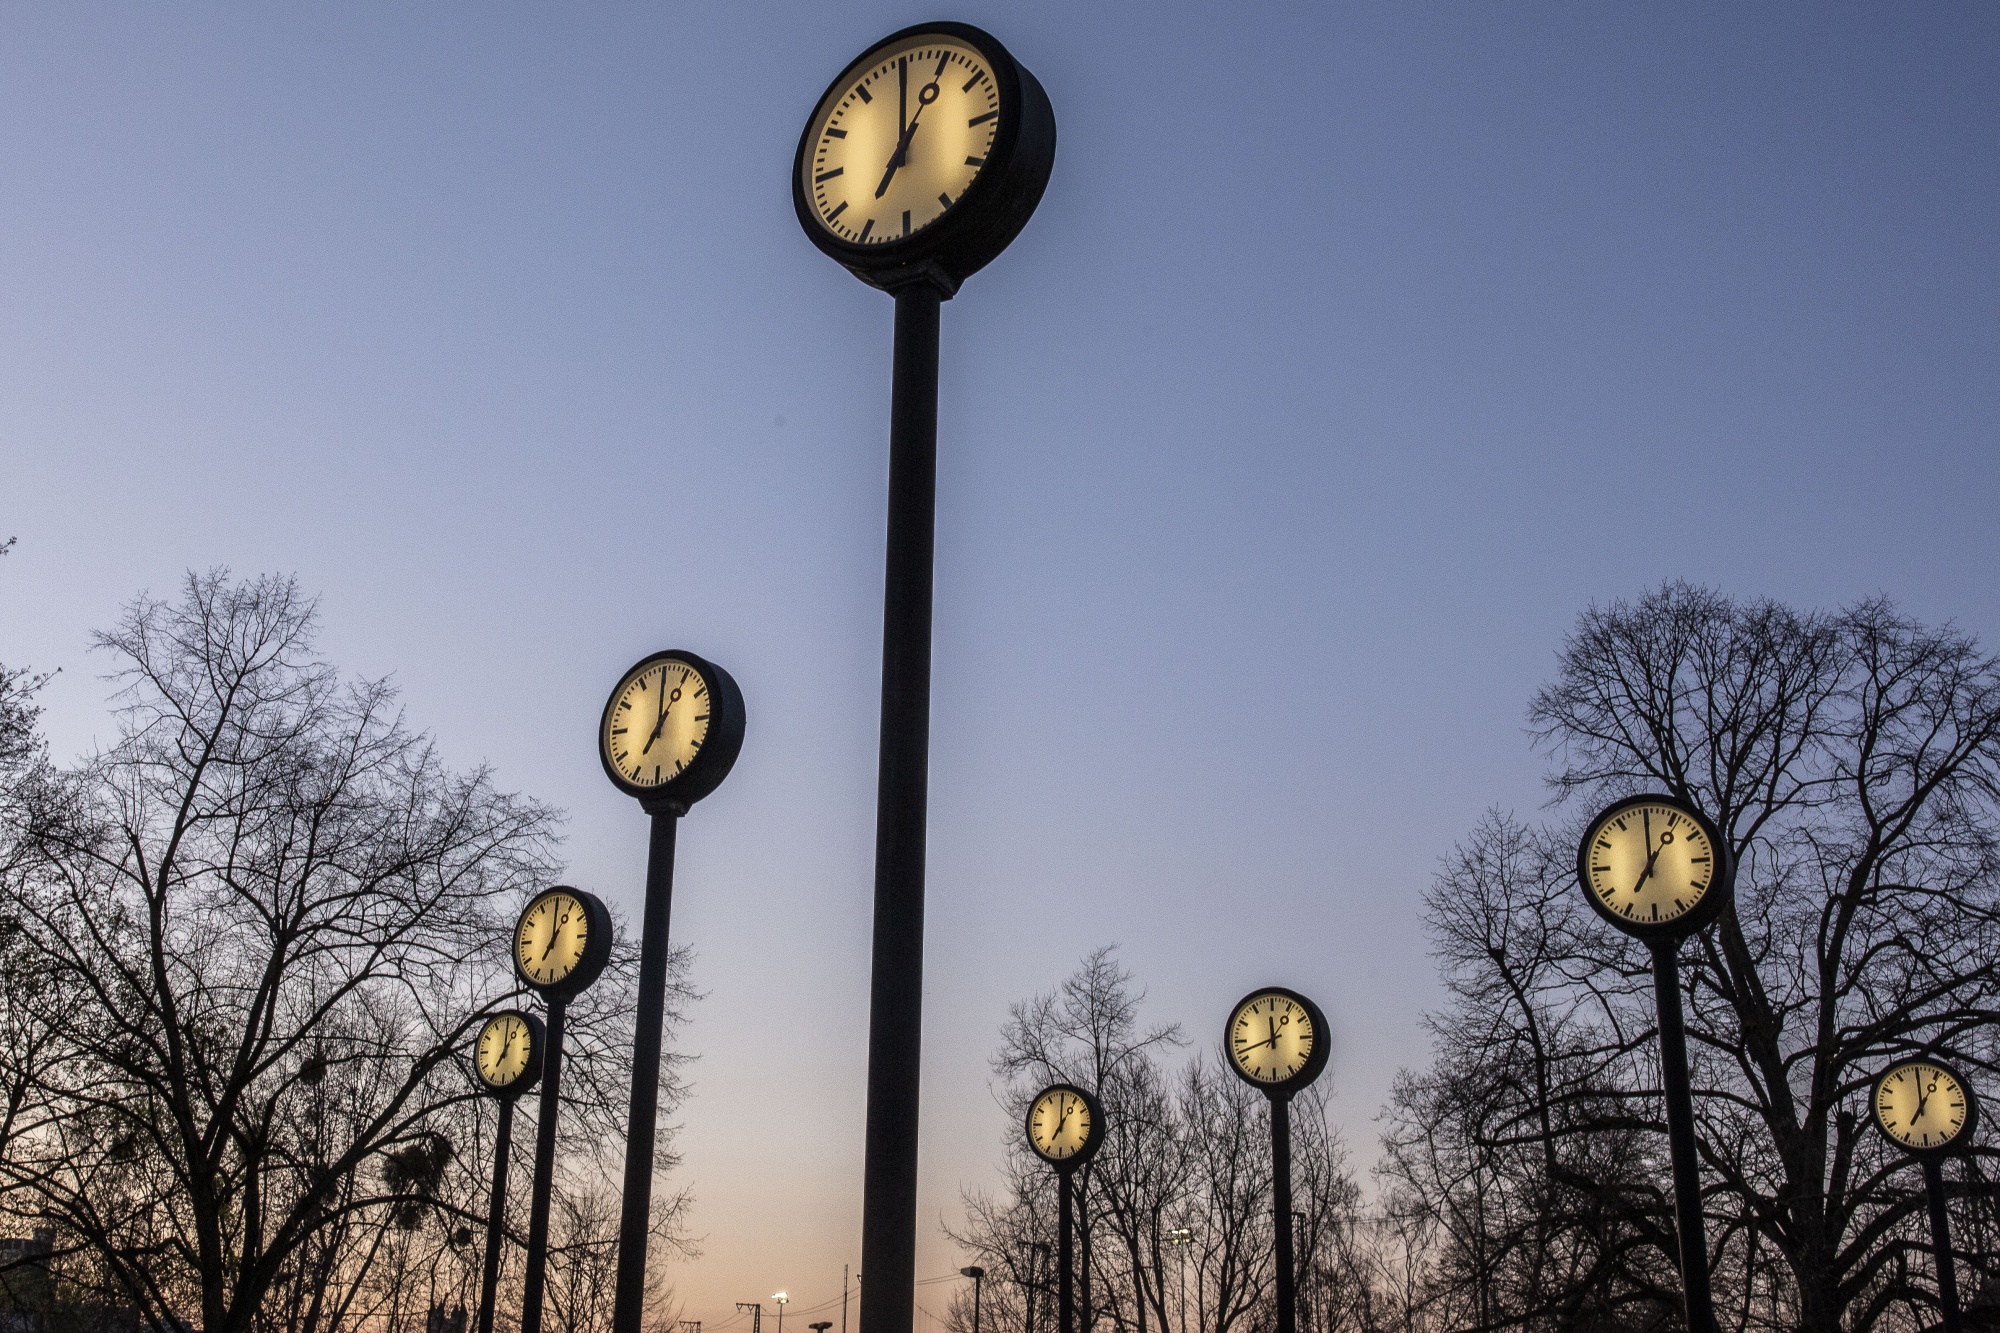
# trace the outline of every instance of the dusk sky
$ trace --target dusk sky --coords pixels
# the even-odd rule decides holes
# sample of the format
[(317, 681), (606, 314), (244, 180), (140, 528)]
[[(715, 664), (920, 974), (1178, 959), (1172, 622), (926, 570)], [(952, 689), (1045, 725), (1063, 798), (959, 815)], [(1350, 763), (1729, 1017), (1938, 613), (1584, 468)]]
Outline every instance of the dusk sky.
[(673, 925), (704, 995), (678, 1040), (694, 1059), (677, 1142), (703, 1253), (672, 1276), (706, 1333), (784, 1288), (801, 1323), (858, 1260), (891, 306), (809, 245), (792, 213), (788, 175), (801, 127), (830, 78), (881, 35), (940, 16), (985, 26), (1042, 80), (1060, 125), (1054, 181), (1023, 236), (944, 308), (919, 1280), (966, 1263), (940, 1234), (963, 1189), (990, 1185), (1010, 1133), (986, 1067), (1008, 1008), (1108, 942), (1150, 991), (1147, 1014), (1213, 1043), (1230, 1003), (1257, 984), (1288, 984), (1319, 999), (1333, 1028), (1333, 1106), (1364, 1169), (1395, 1071), (1428, 1059), (1419, 1015), (1439, 996), (1418, 912), (1437, 862), (1489, 807), (1535, 818), (1548, 798), (1523, 714), (1578, 612), (1676, 577), (1820, 608), (1879, 593), (2000, 647), (2000, 6), (1130, 6), (869, 2), (829, 6), (10, 6), (0, 14), (0, 530), (0, 661), (61, 672), (44, 693), (50, 742), (65, 759), (110, 736), (107, 689), (87, 637), (142, 588), (170, 595), (188, 568), (293, 572), (322, 598), (325, 652), (350, 672), (392, 675), (448, 758), (569, 810), (569, 879), (636, 910), (647, 825), (599, 770), (592, 729), (617, 674), (651, 649), (685, 647), (727, 666), (746, 693), (749, 735), (733, 777), (683, 824)]

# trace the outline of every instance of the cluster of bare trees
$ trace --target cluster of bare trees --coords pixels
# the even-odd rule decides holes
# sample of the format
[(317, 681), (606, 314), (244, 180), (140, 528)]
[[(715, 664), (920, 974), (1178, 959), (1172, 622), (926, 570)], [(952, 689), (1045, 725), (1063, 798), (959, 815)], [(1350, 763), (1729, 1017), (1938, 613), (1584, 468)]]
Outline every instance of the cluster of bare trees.
[[(1977, 1079), (1996, 1070), (1995, 1018), (2000, 1009), (2000, 663), (1959, 630), (1921, 626), (1878, 599), (1834, 613), (1800, 613), (1768, 601), (1738, 602), (1708, 590), (1672, 584), (1639, 601), (1585, 613), (1529, 714), (1572, 820), (1537, 828), (1494, 815), (1454, 852), (1428, 899), (1430, 925), (1452, 999), (1436, 1021), (1437, 1061), (1398, 1085), (1392, 1109), (1386, 1206), (1430, 1228), (1423, 1275), (1444, 1327), (1672, 1327), (1680, 1316), (1645, 951), (1585, 911), (1572, 882), (1576, 824), (1602, 801), (1637, 790), (1660, 790), (1695, 801), (1720, 823), (1740, 862), (1734, 910), (1684, 948), (1690, 1050), (1717, 1304), (1730, 1327), (1821, 1332), (1924, 1328), (1938, 1319), (1918, 1176), (1871, 1130), (1865, 1093), (1874, 1072), (1912, 1051), (1950, 1052)], [(1994, 1145), (1989, 1134), (1947, 1172), (1954, 1224), (1973, 1292), (1990, 1299), (1996, 1279)]]
[[(1268, 1103), (1205, 1051), (1181, 1059), (1185, 1041), (1177, 1027), (1141, 1027), (1135, 981), (1107, 948), (1096, 951), (1054, 991), (1015, 1005), (994, 1064), (1010, 1119), (1019, 1124), (1033, 1095), (1050, 1082), (1067, 1081), (1094, 1091), (1105, 1108), (1106, 1140), (1095, 1158), (1078, 1171), (1078, 1328), (1107, 1324), (1121, 1333), (1219, 1333), (1269, 1327), (1274, 1281)], [(988, 1271), (982, 1323), (1042, 1333), (1057, 1328), (1053, 1258), (1057, 1199), (1054, 1175), (1015, 1134), (1009, 1137), (1005, 1188), (966, 1197), (966, 1222), (951, 1234)], [(1306, 1333), (1331, 1333), (1353, 1325), (1352, 1304), (1367, 1293), (1357, 1281), (1359, 1192), (1322, 1098), (1310, 1089), (1293, 1103), (1295, 1225)], [(954, 1297), (952, 1322), (970, 1329), (970, 1296)]]
[[(465, 1067), (469, 1036), (492, 1009), (522, 1002), (505, 955), (512, 913), (554, 875), (559, 815), (541, 803), (496, 789), (486, 771), (454, 772), (404, 719), (386, 682), (344, 680), (314, 649), (314, 608), (289, 580), (191, 576), (176, 601), (138, 600), (99, 641), (119, 686), (116, 739), (72, 769), (54, 764), (37, 738), (33, 678), (0, 668), (0, 956), (0, 1209), (18, 1225), (55, 1228), (57, 1287), (73, 1320), (226, 1333), (412, 1328), (476, 1299), (495, 1116)], [(633, 952), (621, 946), (604, 980), (571, 1008), (551, 1294), (555, 1328), (607, 1328), (608, 1271), (617, 1225), (613, 1186), (633, 1010)], [(654, 1213), (662, 1241), (676, 1243), (682, 1201), (669, 1195)], [(525, 1226), (525, 1198), (509, 1210)]]
[[(1451, 854), (1427, 897), (1428, 923), (1449, 999), (1429, 1020), (1434, 1057), (1394, 1086), (1372, 1196), (1364, 1206), (1318, 1105), (1299, 1105), (1301, 1326), (1313, 1330), (1672, 1330), (1683, 1326), (1648, 955), (1586, 908), (1574, 883), (1580, 823), (1611, 798), (1651, 790), (1691, 799), (1718, 820), (1740, 863), (1735, 908), (1682, 950), (1704, 1195), (1719, 1315), (1729, 1329), (1924, 1330), (1939, 1319), (1919, 1175), (1871, 1129), (1866, 1094), (1872, 1075), (1899, 1055), (1947, 1052), (2000, 1102), (2000, 662), (1960, 631), (1916, 624), (1880, 600), (1815, 614), (1677, 584), (1582, 616), (1529, 718), (1551, 761), (1559, 815), (1539, 826), (1492, 814)], [(1129, 978), (1099, 954), (1057, 992), (1017, 1008), (995, 1064), (1013, 1104), (1055, 1076), (1099, 1090), (1113, 1131), (1086, 1184), (1091, 1270), (1084, 1324), (1216, 1333), (1271, 1327), (1268, 1165), (1260, 1102), (1201, 1052), (1172, 1074), (1162, 1064), (1180, 1034), (1140, 1028)], [(1001, 1327), (1049, 1328), (1041, 1242), (1053, 1234), (1049, 1175), (1017, 1150), (1004, 1195), (971, 1197), (961, 1241), (989, 1270)], [(1973, 1325), (2000, 1317), (2000, 1185), (1991, 1117), (1972, 1153), (1946, 1167), (1954, 1236)]]

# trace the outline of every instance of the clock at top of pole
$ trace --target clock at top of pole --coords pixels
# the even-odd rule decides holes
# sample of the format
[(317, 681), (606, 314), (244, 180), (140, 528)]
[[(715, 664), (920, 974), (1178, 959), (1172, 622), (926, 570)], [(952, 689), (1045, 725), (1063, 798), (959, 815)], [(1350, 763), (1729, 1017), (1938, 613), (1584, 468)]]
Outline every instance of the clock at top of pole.
[(492, 1015), (482, 1025), (474, 1043), (474, 1069), (482, 1085), (489, 1093), (502, 1098), (516, 1097), (534, 1087), (541, 1077), (544, 1059), (545, 1031), (539, 1019), (520, 1010), (505, 1010)]
[(1330, 1051), (1326, 1021), (1317, 1004), (1300, 993), (1281, 987), (1263, 987), (1244, 997), (1232, 1010), (1225, 1029), (1225, 1047), (1232, 1069), (1242, 1078), (1274, 1099), (1285, 1099), (1314, 1081), (1324, 1071)]
[(879, 42), (851, 63), (826, 90), (805, 127), (795, 159), (792, 193), (800, 222), (815, 245), (864, 281), (887, 290), (927, 281), (949, 298), (965, 278), (995, 258), (1018, 235), (1039, 202), (1052, 170), (1056, 140), (1054, 113), (1042, 86), (994, 37), (970, 25), (938, 21), (902, 30)]
[(625, 672), (605, 705), (599, 728), (600, 757), (608, 777), (621, 790), (639, 799), (649, 812), (681, 814), (721, 784), (739, 755), (744, 737), (744, 707), (741, 693), (728, 671), (692, 653), (672, 649), (648, 655)]
[(1578, 879), (1592, 908), (1621, 931), (1646, 940), (1672, 940), (1692, 934), (1712, 923), (1729, 903), (1733, 890), (1734, 864), (1726, 841), (1713, 821), (1689, 802), (1665, 795), (1639, 795), (1613, 803), (1591, 821), (1580, 842), (1577, 859)]
[(1871, 1091), (1872, 1114), (1878, 1129), (1892, 1142), (1915, 1157), (1945, 1156), (1970, 1144), (1978, 1119), (1978, 1103), (1969, 1083), (1954, 1067), (1933, 1056), (1920, 1056), (1897, 1061), (1877, 1076)]
[(579, 993), (595, 981), (609, 961), (613, 934), (608, 909), (594, 894), (559, 885), (537, 895), (520, 914), (514, 934), (513, 955), (517, 975), (529, 987), (552, 999), (565, 999)]
[(1094, 1094), (1073, 1084), (1059, 1083), (1045, 1088), (1031, 1101), (1025, 1119), (1026, 1135), (1032, 1151), (1064, 1174), (1086, 1164), (1101, 1146), (1106, 1129), (1102, 1108)]

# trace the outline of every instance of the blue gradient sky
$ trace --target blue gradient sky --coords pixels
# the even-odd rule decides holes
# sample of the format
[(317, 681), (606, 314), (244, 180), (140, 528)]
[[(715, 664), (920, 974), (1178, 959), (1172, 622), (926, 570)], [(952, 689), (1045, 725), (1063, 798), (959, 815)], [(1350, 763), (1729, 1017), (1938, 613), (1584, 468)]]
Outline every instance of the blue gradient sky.
[(729, 665), (747, 693), (751, 730), (737, 774), (684, 827), (675, 936), (697, 948), (694, 1095), (680, 1122), (705, 1258), (676, 1273), (690, 1316), (715, 1329), (736, 1299), (824, 1299), (857, 1253), (890, 305), (812, 250), (791, 214), (787, 173), (799, 128), (828, 79), (878, 35), (932, 16), (987, 25), (1044, 81), (1062, 127), (1055, 181), (1028, 232), (945, 309), (921, 1278), (961, 1263), (935, 1232), (963, 1186), (987, 1182), (1006, 1133), (984, 1066), (1006, 1006), (1109, 940), (1152, 989), (1151, 1012), (1208, 1039), (1237, 995), (1272, 980), (1315, 994), (1335, 1024), (1335, 1104), (1364, 1160), (1395, 1068), (1425, 1058), (1416, 1018), (1435, 993), (1416, 906), (1439, 856), (1490, 805), (1531, 813), (1544, 799), (1522, 709), (1579, 609), (1678, 576), (1817, 606), (1879, 592), (2000, 641), (1994, 502), (2000, 499), (2000, 11), (1989, 5), (1089, 7), (972, 1), (958, 6), (13, 6), (0, 15), (0, 509), (0, 660), (64, 670), (46, 693), (56, 747), (74, 754), (107, 727), (87, 634), (141, 586), (166, 592), (188, 566), (292, 571), (324, 596), (327, 650), (351, 670), (394, 674), (447, 753), (570, 809), (574, 880), (635, 906), (646, 830), (597, 769), (591, 727), (617, 672), (651, 648), (681, 645)]

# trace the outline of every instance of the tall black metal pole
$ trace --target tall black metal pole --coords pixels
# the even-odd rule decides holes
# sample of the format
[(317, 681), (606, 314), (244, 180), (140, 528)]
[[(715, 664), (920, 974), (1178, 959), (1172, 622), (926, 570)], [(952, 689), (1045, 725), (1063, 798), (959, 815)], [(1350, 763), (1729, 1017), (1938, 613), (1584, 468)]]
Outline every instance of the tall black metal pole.
[(1949, 1236), (1943, 1177), (1940, 1162), (1934, 1158), (1923, 1160), (1922, 1167), (1926, 1185), (1930, 1223), (1942, 1316), (1942, 1333), (1961, 1333), (1961, 1316), (1953, 1256)]
[(1291, 1199), (1291, 1166), (1288, 1098), (1273, 1097), (1270, 1104), (1270, 1115), (1274, 1172), (1274, 1211), (1277, 1313), (1277, 1333), (1296, 1333), (1296, 1302)]
[(1058, 1333), (1074, 1333), (1073, 1248), (1072, 1174), (1064, 1171), (1059, 1176), (1058, 1299), (1059, 1308)]
[(642, 1321), (656, 1134), (659, 1074), (669, 954), (669, 927), (677, 827), (680, 810), (668, 807), (652, 813), (643, 920), (633, 1065), (612, 1333), (639, 1333)]
[(1687, 1323), (1691, 1333), (1717, 1333), (1707, 1257), (1685, 1032), (1677, 960), (1678, 941), (1657, 941), (1651, 944), (1662, 1057), (1661, 1061), (1675, 1197), (1676, 1219)]
[(558, 996), (548, 1000), (547, 1047), (537, 1128), (537, 1140), (520, 1333), (540, 1333), (541, 1327), (550, 1205), (566, 1000)]
[(507, 1178), (511, 1145), (511, 1133), (515, 1098), (501, 1098), (489, 1208), (489, 1217), (477, 1327), (477, 1333), (492, 1333), (504, 1220)]
[(928, 757), (940, 293), (920, 284), (896, 293), (885, 593), (862, 1247), (861, 1270), (870, 1275), (861, 1292), (860, 1333), (908, 1333), (913, 1316)]

